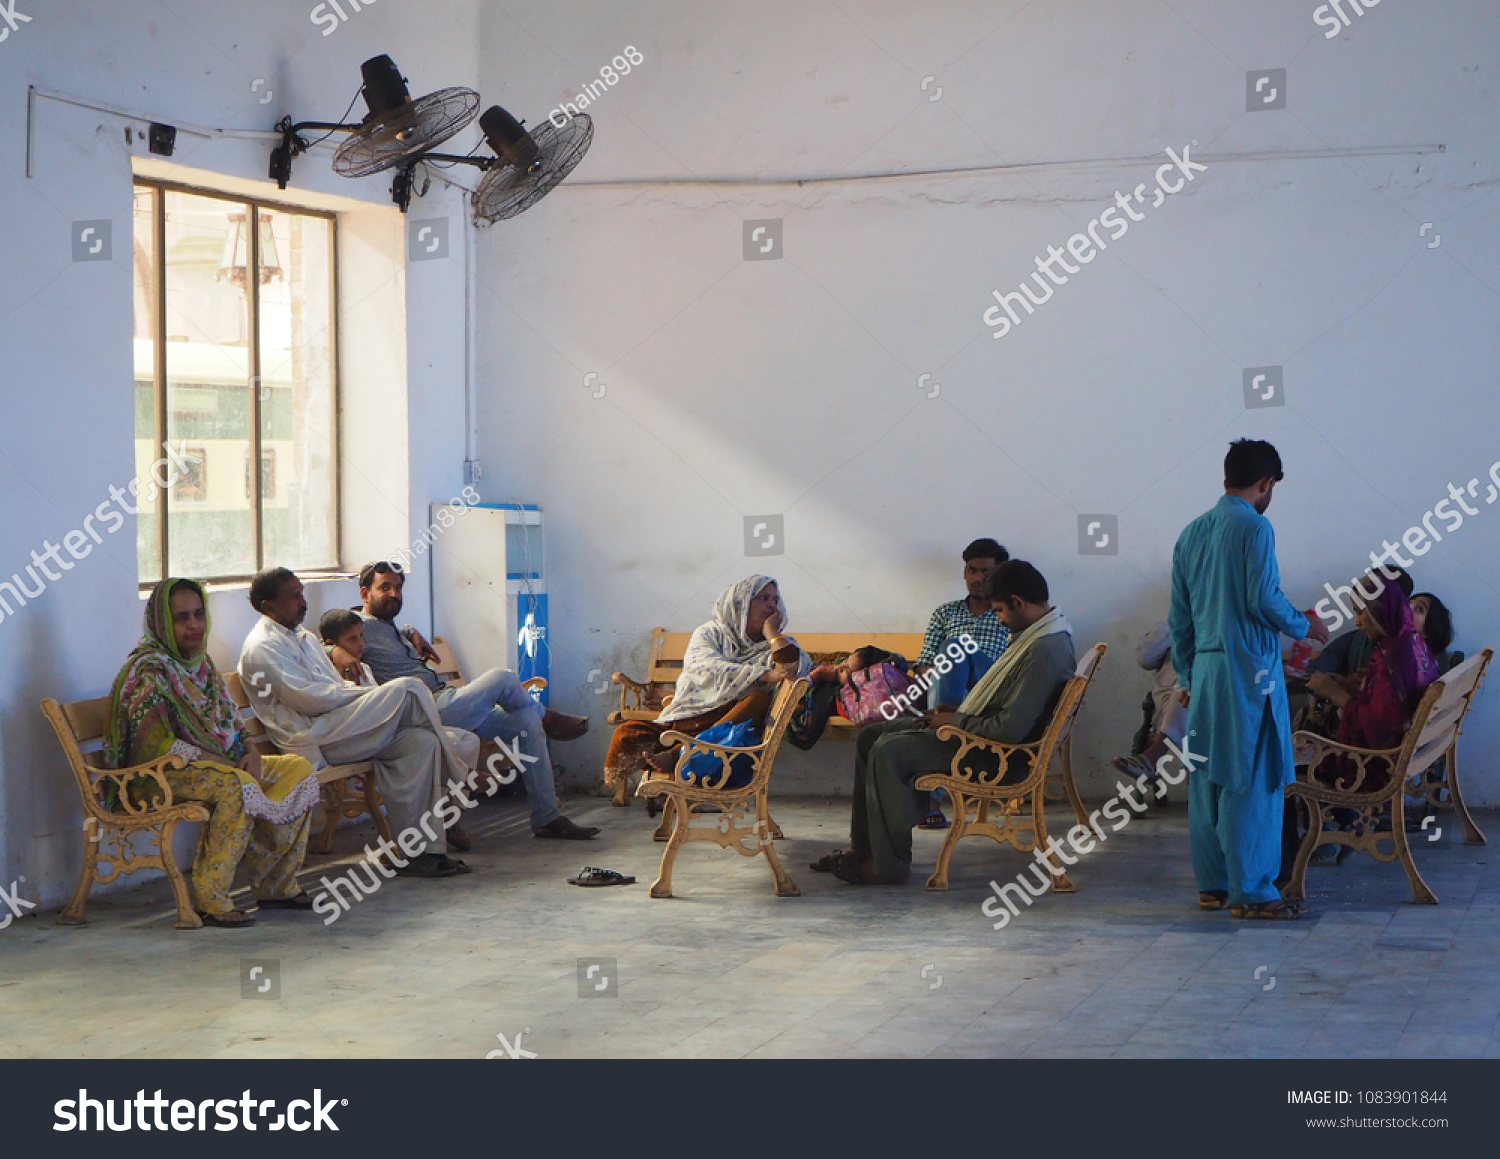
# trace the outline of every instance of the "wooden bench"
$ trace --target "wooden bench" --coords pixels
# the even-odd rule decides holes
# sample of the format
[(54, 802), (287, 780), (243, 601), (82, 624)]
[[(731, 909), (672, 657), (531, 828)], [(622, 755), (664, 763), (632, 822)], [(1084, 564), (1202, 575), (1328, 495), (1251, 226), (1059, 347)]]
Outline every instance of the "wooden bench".
[[(925, 887), (930, 891), (947, 891), (949, 883), (949, 861), (960, 839), (970, 834), (984, 835), (1025, 853), (1047, 846), (1045, 804), (1048, 777), (1053, 757), (1062, 752), (1064, 785), (1080, 825), (1088, 821), (1072, 783), (1071, 750), (1073, 729), (1086, 694), (1108, 647), (1102, 643), (1094, 645), (1078, 664), (1075, 676), (1065, 684), (1042, 738), (1029, 744), (1003, 744), (944, 725), (935, 732), (939, 740), (958, 739), (961, 743), (948, 772), (923, 774), (914, 782), (920, 791), (944, 790), (953, 802), (953, 818), (934, 870)], [(1010, 784), (1003, 783), (1012, 752), (1026, 754), (1031, 766), (1025, 778)], [(1076, 888), (1065, 873), (1052, 872), (1054, 892), (1074, 892)], [(1022, 799), (1030, 797), (1030, 815), (1021, 813)], [(998, 810), (998, 820), (990, 820), (991, 808)], [(977, 765), (969, 754), (983, 754)]]
[[(1382, 863), (1399, 860), (1408, 878), (1415, 903), (1437, 904), (1438, 899), (1417, 870), (1406, 832), (1403, 802), (1406, 794), (1421, 795), (1422, 775), (1441, 757), (1446, 757), (1446, 780), (1456, 802), (1462, 802), (1458, 789), (1456, 743), (1464, 721), (1494, 650), (1488, 648), (1456, 667), (1426, 689), (1400, 746), (1382, 750), (1361, 749), (1301, 730), (1292, 739), (1297, 750), (1298, 780), (1285, 790), (1288, 796), (1307, 802), (1310, 826), (1300, 846), (1284, 897), (1297, 902), (1305, 898), (1305, 873), (1313, 852), (1320, 845), (1339, 845), (1366, 852)], [(1352, 767), (1353, 781), (1347, 788), (1338, 788), (1309, 776), (1328, 755), (1342, 755)], [(1348, 829), (1323, 830), (1327, 808), (1350, 808), (1356, 816)], [(1379, 788), (1364, 789), (1370, 762), (1384, 761), (1389, 777)]]
[[(116, 770), (106, 768), (101, 744), (109, 722), (109, 697), (64, 704), (45, 698), (40, 704), (64, 751), (76, 781), (84, 808), (84, 860), (76, 890), (57, 920), (61, 925), (84, 925), (87, 900), (94, 884), (108, 885), (123, 874), (154, 868), (164, 870), (171, 884), (177, 909), (176, 929), (198, 929), (203, 924), (192, 905), (183, 873), (176, 863), (172, 845), (176, 826), (183, 821), (207, 822), (211, 811), (197, 802), (175, 803), (164, 770), (186, 766), (180, 756), (168, 755), (147, 764)], [(152, 781), (149, 804), (138, 805), (132, 800), (130, 789)], [(107, 781), (118, 787), (116, 808), (106, 808), (103, 792)], [(134, 848), (132, 838), (144, 834), (148, 845), (145, 853)], [(101, 848), (107, 838), (113, 848)]]
[[(800, 896), (800, 891), (782, 867), (771, 841), (781, 835), (770, 817), (767, 802), (768, 783), (776, 754), (796, 705), (809, 685), (806, 679), (782, 682), (772, 703), (761, 744), (747, 747), (729, 747), (706, 742), (676, 731), (667, 731), (661, 739), (664, 746), (681, 742), (677, 767), (670, 773), (647, 772), (636, 791), (639, 796), (665, 796), (663, 826), (673, 824), (656, 881), (649, 891), (653, 898), (671, 898), (671, 873), (678, 850), (689, 841), (708, 841), (751, 858), (763, 854), (772, 869), (777, 897)], [(679, 772), (692, 754), (700, 752), (718, 756), (720, 769), (695, 783), (684, 781)], [(751, 783), (736, 789), (714, 787), (728, 782), (733, 758), (748, 756), (754, 765)], [(710, 816), (716, 822), (712, 827), (692, 826), (693, 817)], [(720, 811), (707, 814), (701, 812), (705, 807)]]
[[(607, 715), (607, 723), (616, 725), (633, 720), (654, 721), (670, 700), (692, 632), (670, 632), (662, 627), (653, 630), (646, 680), (642, 682), (620, 672), (613, 673), (610, 680), (621, 689), (619, 707)], [(860, 646), (871, 645), (896, 653), (914, 663), (922, 648), (925, 633), (856, 633), (792, 633), (800, 647), (811, 656), (814, 664), (840, 662)], [(850, 736), (861, 727), (835, 713), (829, 720), (827, 736)]]
[[(338, 766), (329, 765), (317, 770), (323, 809), (323, 826), (309, 842), (310, 851), (322, 854), (331, 852), (334, 833), (341, 818), (357, 818), (369, 814), (383, 840), (394, 841), (382, 804), (373, 763), (367, 760)], [(266, 733), (264, 725), (254, 715), (237, 673), (231, 672), (224, 675), (230, 700), (240, 709), (241, 722), (247, 741), (263, 753), (275, 754), (280, 752)]]

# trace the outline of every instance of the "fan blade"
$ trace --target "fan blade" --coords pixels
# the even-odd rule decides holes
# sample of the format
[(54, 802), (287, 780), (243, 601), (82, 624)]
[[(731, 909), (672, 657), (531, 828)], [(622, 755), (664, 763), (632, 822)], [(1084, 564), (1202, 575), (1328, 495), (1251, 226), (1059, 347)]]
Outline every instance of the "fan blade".
[(371, 114), (336, 152), (332, 166), (341, 176), (358, 177), (380, 172), (441, 144), (472, 122), (479, 108), (479, 94), (467, 88), (455, 87), (438, 91), (410, 102), (383, 116)]
[(543, 122), (529, 135), (537, 150), (536, 159), (526, 169), (512, 164), (498, 164), (486, 172), (473, 197), (473, 208), (476, 219), (488, 224), (515, 216), (537, 202), (568, 176), (581, 160), (591, 143), (593, 134), (592, 119), (584, 113), (569, 118), (560, 130), (550, 119)]

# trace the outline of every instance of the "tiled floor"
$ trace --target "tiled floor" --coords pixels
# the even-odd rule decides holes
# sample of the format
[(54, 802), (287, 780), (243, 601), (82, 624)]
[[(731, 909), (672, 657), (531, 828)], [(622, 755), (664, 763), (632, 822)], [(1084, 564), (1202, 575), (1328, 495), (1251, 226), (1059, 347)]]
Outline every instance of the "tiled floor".
[[(1416, 856), (1441, 905), (1412, 906), (1401, 869), (1360, 858), (1309, 874), (1313, 913), (1297, 923), (1246, 923), (1196, 910), (1182, 806), (1135, 821), (1072, 871), (1078, 893), (1044, 896), (997, 932), (980, 910), (988, 880), (1014, 877), (1026, 859), (977, 837), (960, 846), (947, 895), (922, 890), (942, 834), (918, 833), (918, 872), (904, 888), (853, 888), (807, 869), (808, 860), (844, 842), (848, 804), (801, 799), (774, 804), (788, 839), (777, 845), (803, 896), (776, 899), (764, 862), (699, 845), (679, 856), (672, 900), (648, 898), (660, 851), (639, 801), (623, 812), (593, 800), (572, 803), (572, 816), (606, 826), (601, 838), (589, 844), (534, 841), (516, 803), (485, 804), (469, 823), (476, 874), (449, 882), (394, 880), (328, 928), (317, 915), (266, 913), (251, 931), (174, 932), (162, 884), (94, 900), (88, 928), (62, 929), (47, 914), (0, 930), (0, 1056), (480, 1057), (509, 1045), (541, 1056), (814, 1057), (1136, 1057), (1433, 1056), (1500, 1057), (1500, 883), (1485, 848), (1454, 843), (1459, 827), (1445, 823), (1440, 842), (1421, 842)], [(276, 1002), (241, 998), (240, 958), (279, 960), (281, 996)], [(586, 862), (638, 875), (636, 886), (583, 891), (564, 882)], [(579, 979), (590, 958), (614, 959), (586, 981)], [(1497, 816), (1480, 814), (1480, 826), (1496, 833)], [(341, 835), (341, 848), (354, 852), (354, 831)]]

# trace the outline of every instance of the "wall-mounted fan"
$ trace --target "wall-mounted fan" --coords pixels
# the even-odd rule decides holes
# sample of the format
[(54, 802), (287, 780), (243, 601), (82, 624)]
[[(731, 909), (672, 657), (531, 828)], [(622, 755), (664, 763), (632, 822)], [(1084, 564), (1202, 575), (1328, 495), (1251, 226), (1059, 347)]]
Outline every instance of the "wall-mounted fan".
[(480, 118), (480, 126), (491, 149), (496, 152), (472, 198), (476, 221), (491, 223), (511, 218), (533, 205), (566, 178), (579, 163), (592, 142), (593, 122), (585, 113), (571, 116), (560, 130), (551, 119), (529, 132), (501, 106), (491, 106)]
[(435, 148), (472, 122), (479, 108), (479, 93), (463, 87), (446, 88), (413, 100), (397, 66), (388, 55), (380, 55), (362, 64), (362, 93), (369, 112), (359, 124), (313, 121), (293, 123), (289, 116), (277, 124), (283, 143), (272, 151), (269, 176), (284, 190), (290, 177), (293, 159), (311, 146), (300, 133), (324, 129), (326, 136), (338, 131), (351, 135), (336, 152), (332, 168), (345, 177), (362, 177), (401, 165)]

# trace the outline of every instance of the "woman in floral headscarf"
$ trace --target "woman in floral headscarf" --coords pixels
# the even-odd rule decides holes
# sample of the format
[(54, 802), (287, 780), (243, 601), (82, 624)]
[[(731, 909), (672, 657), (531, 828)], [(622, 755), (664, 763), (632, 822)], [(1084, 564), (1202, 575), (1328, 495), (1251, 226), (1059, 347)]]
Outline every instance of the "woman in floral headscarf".
[(209, 621), (204, 588), (193, 580), (169, 578), (156, 585), (146, 605), (145, 633), (118, 676), (111, 694), (109, 731), (105, 741), (106, 757), (113, 768), (130, 767), (176, 753), (187, 765), (164, 771), (175, 800), (199, 801), (211, 807), (211, 817), (192, 869), (200, 916), (207, 925), (234, 928), (252, 925), (256, 919), (235, 907), (228, 896), (238, 863), (245, 857), (253, 893), (261, 908), (312, 909), (312, 901), (295, 882), (306, 852), (312, 809), (319, 799), (318, 780), (309, 762), (297, 756), (263, 756), (246, 745), (223, 681), (207, 653)]
[(604, 782), (615, 787), (614, 805), (625, 806), (629, 777), (670, 751), (660, 746), (659, 737), (670, 729), (694, 736), (715, 724), (752, 720), (760, 728), (769, 709), (775, 685), (787, 679), (807, 675), (811, 666), (809, 655), (799, 650), (795, 675), (773, 659), (771, 639), (780, 639), (787, 623), (787, 611), (774, 578), (754, 574), (724, 590), (716, 602), (712, 619), (695, 630), (687, 648), (672, 700), (655, 721), (629, 721), (617, 726), (606, 755)]

